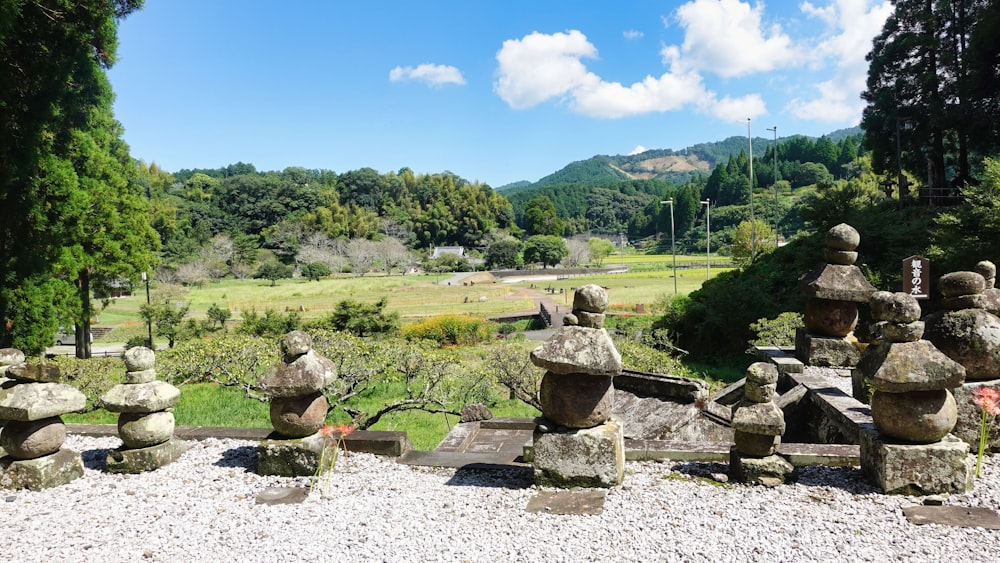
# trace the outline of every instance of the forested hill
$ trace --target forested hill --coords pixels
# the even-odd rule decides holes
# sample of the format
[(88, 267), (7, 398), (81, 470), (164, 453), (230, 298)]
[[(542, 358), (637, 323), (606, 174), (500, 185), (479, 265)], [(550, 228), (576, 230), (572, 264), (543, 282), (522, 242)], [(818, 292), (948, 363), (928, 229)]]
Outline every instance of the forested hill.
[[(544, 187), (571, 184), (581, 186), (605, 185), (628, 180), (659, 180), (676, 185), (683, 184), (698, 174), (708, 175), (716, 165), (742, 152), (746, 153), (748, 148), (747, 137), (733, 136), (721, 141), (700, 143), (682, 150), (663, 149), (649, 150), (638, 154), (609, 156), (597, 155), (585, 160), (572, 162), (563, 168), (534, 182), (521, 181), (496, 188), (507, 196), (519, 191), (540, 189)], [(859, 126), (832, 132), (824, 136), (834, 143), (862, 132)], [(772, 138), (754, 137), (754, 154), (763, 154), (774, 143)], [(778, 138), (779, 144), (788, 138)]]

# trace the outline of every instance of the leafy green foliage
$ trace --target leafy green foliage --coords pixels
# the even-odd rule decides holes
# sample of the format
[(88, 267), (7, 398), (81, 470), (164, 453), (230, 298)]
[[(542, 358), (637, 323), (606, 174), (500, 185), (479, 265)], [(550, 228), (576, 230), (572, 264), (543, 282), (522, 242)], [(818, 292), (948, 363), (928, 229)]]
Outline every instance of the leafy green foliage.
[(71, 385), (84, 394), (87, 399), (87, 412), (101, 407), (99, 398), (112, 387), (124, 381), (125, 366), (120, 358), (108, 357), (81, 359), (64, 356), (58, 356), (47, 361), (55, 364), (59, 367), (63, 382)]
[(270, 280), (272, 286), (276, 285), (276, 280), (291, 278), (293, 273), (292, 267), (281, 263), (276, 260), (271, 260), (261, 264), (254, 276), (259, 279), (266, 279)]
[(970, 270), (979, 260), (990, 259), (996, 261), (1000, 255), (1000, 159), (987, 158), (984, 162), (984, 173), (980, 182), (966, 187), (963, 191), (964, 198), (959, 206), (948, 210), (935, 218), (932, 239), (934, 244), (927, 253), (927, 257), (932, 259), (941, 272), (960, 270)]
[(310, 323), (305, 327), (309, 330), (321, 330), (342, 331), (360, 337), (378, 335), (393, 334), (399, 331), (400, 324), (399, 313), (386, 311), (387, 299), (384, 297), (373, 303), (367, 303), (351, 300), (345, 300), (338, 302), (333, 313), (321, 320)]
[(456, 254), (450, 253), (442, 253), (438, 258), (429, 259), (424, 262), (424, 269), (431, 272), (464, 272), (471, 271), (472, 269), (467, 259)]
[(201, 382), (213, 382), (221, 385), (242, 388), (245, 396), (261, 400), (266, 399), (254, 391), (258, 381), (280, 358), (280, 350), (275, 338), (262, 338), (244, 333), (229, 333), (208, 339), (195, 339), (184, 341), (172, 348), (157, 354), (157, 373), (163, 379), (176, 385)]
[(217, 304), (213, 303), (209, 308), (206, 313), (209, 321), (214, 328), (220, 329), (225, 328), (225, 323), (228, 321), (232, 314), (228, 308), (219, 307)]
[(402, 331), (402, 335), (409, 339), (422, 339), (435, 341), (442, 346), (469, 346), (489, 339), (495, 331), (495, 324), (482, 318), (469, 315), (438, 315), (419, 322), (408, 325)]
[(517, 267), (521, 262), (521, 252), (524, 245), (518, 240), (510, 236), (493, 241), (487, 248), (485, 256), (486, 267), (490, 269), (509, 269)]
[(155, 329), (155, 334), (167, 338), (169, 347), (173, 347), (181, 332), (182, 322), (191, 305), (184, 298), (185, 290), (177, 286), (164, 286), (158, 288), (152, 293), (150, 303), (141, 305), (140, 310), (140, 317), (148, 323), (152, 323)]
[(295, 330), (301, 328), (302, 322), (301, 315), (296, 311), (290, 311), (283, 313), (268, 308), (262, 316), (253, 309), (243, 313), (243, 320), (237, 329), (239, 333), (261, 337), (269, 337), (276, 338)]
[(523, 252), (525, 264), (542, 263), (544, 267), (555, 266), (570, 253), (565, 243), (560, 237), (548, 235), (536, 235), (531, 237), (526, 241)]
[(322, 262), (313, 262), (303, 266), (301, 269), (302, 275), (311, 281), (317, 281), (322, 278), (330, 276), (332, 272), (328, 265)]
[(797, 329), (804, 326), (802, 313), (794, 312), (785, 312), (772, 319), (762, 318), (751, 324), (749, 329), (756, 335), (749, 343), (755, 346), (790, 347), (795, 345), (795, 336)]

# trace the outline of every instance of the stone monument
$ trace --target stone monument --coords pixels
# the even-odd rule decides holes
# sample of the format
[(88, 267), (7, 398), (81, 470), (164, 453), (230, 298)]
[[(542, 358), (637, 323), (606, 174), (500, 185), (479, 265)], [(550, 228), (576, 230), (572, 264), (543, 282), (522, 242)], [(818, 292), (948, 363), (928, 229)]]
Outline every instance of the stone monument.
[(0, 420), (7, 421), (0, 432), (0, 451), (4, 452), (0, 460), (0, 489), (22, 489), (39, 490), (65, 484), (83, 475), (83, 465), (80, 453), (62, 447), (66, 437), (66, 428), (60, 415), (82, 410), (87, 406), (85, 396), (70, 385), (59, 382), (60, 374), (58, 366), (50, 364), (26, 364), (24, 354), (18, 349), (0, 348)]
[[(966, 371), (965, 383), (954, 390), (958, 413), (958, 420), (953, 431), (955, 435), (974, 447), (978, 447), (981, 410), (972, 400), (972, 392), (987, 386), (1000, 392), (1000, 318), (990, 310), (999, 298), (994, 287), (996, 270), (992, 263), (984, 261), (977, 264), (976, 271), (952, 272), (939, 278), (939, 289), (941, 293), (941, 310), (927, 316), (925, 337), (936, 345), (943, 353), (963, 366)], [(1000, 449), (1000, 433), (991, 432), (989, 449)]]
[(592, 284), (578, 288), (575, 293), (572, 312), (565, 317), (563, 326), (546, 342), (532, 351), (530, 357), (533, 364), (547, 370), (541, 381), (539, 395), (542, 413), (533, 436), (533, 459), (536, 483), (543, 486), (570, 487), (611, 487), (620, 485), (624, 475), (624, 435), (622, 425), (612, 414), (614, 393), (613, 380), (623, 369), (621, 357), (603, 326), (604, 314), (608, 304), (608, 293), (600, 286)]
[(270, 398), (270, 419), (275, 432), (258, 445), (258, 473), (265, 475), (296, 476), (308, 476), (316, 473), (326, 441), (318, 432), (324, 426), (328, 405), (322, 390), (334, 382), (337, 376), (336, 366), (328, 359), (313, 351), (311, 335), (302, 331), (292, 331), (281, 340), (282, 360), (258, 383), (259, 390)]
[(867, 280), (855, 264), (858, 254), (856, 250), (860, 243), (860, 234), (852, 227), (843, 223), (830, 228), (825, 237), (824, 261), (799, 279), (799, 286), (808, 296), (804, 317), (805, 327), (796, 331), (795, 351), (796, 357), (805, 364), (824, 367), (837, 366), (854, 366), (860, 358), (860, 351), (853, 334), (858, 318), (858, 302), (866, 302), (875, 289)]
[(772, 363), (758, 362), (749, 366), (746, 376), (743, 400), (737, 405), (732, 418), (732, 426), (734, 430), (734, 444), (730, 452), (730, 476), (738, 482), (773, 486), (794, 478), (795, 473), (793, 465), (776, 453), (785, 429), (784, 414), (775, 402), (777, 395), (778, 370)]
[(973, 463), (968, 444), (949, 434), (957, 420), (956, 402), (950, 390), (960, 386), (966, 375), (966, 370), (935, 347), (930, 341), (921, 339), (925, 324), (919, 321), (920, 305), (910, 294), (879, 291), (869, 301), (874, 321), (872, 332), (875, 338), (865, 351), (854, 373), (856, 394), (859, 378), (871, 391), (871, 414), (875, 426), (862, 425), (860, 454), (862, 470), (868, 479), (888, 493), (925, 494), (964, 492), (972, 487)]
[(107, 411), (119, 413), (118, 422), (118, 434), (124, 445), (107, 453), (105, 470), (111, 473), (138, 473), (154, 470), (178, 459), (189, 448), (186, 443), (174, 438), (175, 419), (172, 408), (180, 399), (180, 390), (168, 383), (156, 379), (154, 351), (147, 347), (137, 346), (128, 349), (123, 355), (126, 369), (125, 382), (114, 386), (101, 397), (100, 402)]

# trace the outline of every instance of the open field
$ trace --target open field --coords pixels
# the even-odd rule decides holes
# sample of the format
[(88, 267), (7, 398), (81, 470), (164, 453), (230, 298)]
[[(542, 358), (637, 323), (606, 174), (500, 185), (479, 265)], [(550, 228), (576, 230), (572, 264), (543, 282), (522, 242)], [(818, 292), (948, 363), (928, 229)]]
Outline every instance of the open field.
[[(190, 303), (189, 318), (203, 319), (212, 304), (232, 310), (232, 324), (240, 322), (244, 312), (255, 310), (260, 314), (268, 309), (299, 312), (304, 320), (321, 318), (331, 313), (338, 302), (348, 299), (371, 303), (386, 297), (388, 310), (399, 312), (404, 324), (439, 314), (464, 313), (485, 317), (536, 309), (532, 296), (549, 287), (555, 288), (554, 300), (571, 304), (571, 289), (591, 282), (608, 288), (612, 303), (634, 308), (637, 303), (650, 304), (663, 295), (673, 293), (672, 268), (596, 276), (586, 276), (558, 279), (559, 269), (525, 271), (527, 276), (543, 276), (514, 283), (498, 283), (463, 285), (459, 282), (447, 286), (448, 274), (394, 276), (374, 275), (330, 278), (318, 281), (295, 279), (280, 280), (273, 287), (267, 280), (239, 280), (229, 279), (210, 282), (198, 287), (187, 288), (185, 297)], [(98, 325), (115, 327), (131, 325), (140, 333), (145, 327), (138, 313), (147, 296), (141, 291), (132, 296), (115, 299), (99, 314)], [(678, 268), (677, 293), (685, 294), (699, 288), (705, 279), (705, 268)], [(678, 265), (695, 263), (696, 257), (678, 256)], [(636, 256), (649, 265), (663, 256)], [(713, 277), (726, 269), (712, 267)], [(157, 287), (153, 285), (154, 299)]]

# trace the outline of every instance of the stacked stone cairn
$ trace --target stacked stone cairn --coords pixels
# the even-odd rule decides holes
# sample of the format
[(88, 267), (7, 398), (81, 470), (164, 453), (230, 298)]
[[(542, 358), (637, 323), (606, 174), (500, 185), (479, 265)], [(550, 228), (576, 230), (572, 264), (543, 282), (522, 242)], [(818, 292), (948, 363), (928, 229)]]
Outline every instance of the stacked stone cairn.
[(118, 422), (118, 431), (122, 446), (107, 453), (105, 471), (112, 473), (140, 473), (157, 469), (178, 459), (190, 447), (185, 442), (174, 438), (175, 420), (172, 408), (180, 398), (180, 390), (169, 383), (156, 379), (154, 351), (147, 347), (137, 346), (128, 349), (123, 355), (126, 369), (125, 382), (114, 386), (101, 397), (100, 402), (106, 410), (119, 413)]
[(786, 426), (783, 413), (776, 403), (779, 372), (774, 364), (763, 362), (757, 362), (748, 367), (744, 388), (744, 396), (733, 413), (734, 444), (730, 452), (730, 476), (737, 482), (774, 486), (795, 478), (795, 469), (793, 465), (776, 453)]
[(983, 293), (986, 297), (984, 307), (984, 309), (994, 315), (1000, 315), (1000, 289), (995, 287), (996, 281), (996, 267), (993, 262), (984, 260), (978, 263), (973, 270), (984, 277), (985, 287)]
[(547, 370), (541, 382), (539, 394), (542, 416), (537, 422), (533, 438), (533, 460), (536, 484), (566, 488), (573, 487), (613, 487), (621, 484), (624, 476), (624, 434), (621, 422), (612, 415), (614, 395), (613, 378), (623, 370), (621, 357), (603, 326), (608, 300), (607, 292), (600, 286), (592, 284), (578, 288), (575, 293), (572, 312), (565, 317), (563, 326), (546, 342), (532, 351), (530, 357), (533, 364)]
[(86, 405), (86, 397), (70, 385), (59, 382), (60, 374), (59, 367), (51, 364), (26, 364), (24, 354), (16, 348), (0, 348), (0, 420), (6, 421), (0, 433), (0, 489), (21, 489), (40, 490), (65, 484), (83, 475), (83, 465), (80, 453), (62, 447), (66, 437), (66, 428), (60, 415), (83, 410)]
[(960, 386), (966, 377), (966, 370), (935, 347), (930, 341), (922, 339), (925, 324), (919, 320), (921, 308), (915, 297), (908, 294), (881, 291), (874, 293), (869, 301), (874, 322), (872, 329), (873, 341), (866, 349), (855, 371), (855, 381), (860, 377), (872, 389), (871, 412), (874, 425), (862, 425), (860, 454), (862, 470), (868, 479), (886, 492), (915, 495), (965, 492), (972, 487), (973, 463), (968, 444), (949, 434), (957, 420), (956, 402), (950, 390)]
[(827, 367), (856, 365), (861, 353), (853, 334), (859, 316), (857, 303), (866, 302), (875, 289), (866, 279), (859, 268), (855, 265), (858, 255), (856, 251), (860, 243), (860, 235), (852, 226), (842, 223), (830, 229), (825, 236), (824, 261), (799, 279), (799, 286), (808, 296), (804, 317), (804, 328), (799, 328), (796, 334), (795, 351), (797, 359), (808, 365)]
[[(940, 310), (927, 316), (925, 337), (936, 345), (943, 353), (963, 366), (966, 371), (965, 383), (954, 391), (958, 412), (958, 421), (953, 432), (957, 437), (978, 448), (981, 419), (981, 408), (972, 401), (974, 391), (986, 387), (1000, 391), (1000, 319), (992, 310), (999, 298), (994, 287), (996, 269), (991, 262), (980, 262), (974, 271), (963, 271), (946, 274), (939, 279), (938, 288), (941, 294)], [(1000, 450), (1000, 433), (991, 432), (989, 449)]]
[(318, 433), (324, 424), (329, 404), (321, 391), (336, 380), (337, 372), (333, 362), (312, 350), (312, 337), (303, 331), (292, 331), (281, 340), (282, 361), (271, 370), (259, 383), (259, 390), (270, 398), (270, 419), (275, 431), (268, 439), (261, 441), (258, 447), (258, 473), (264, 475), (277, 475), (290, 477), (315, 475), (318, 467), (327, 438)]

